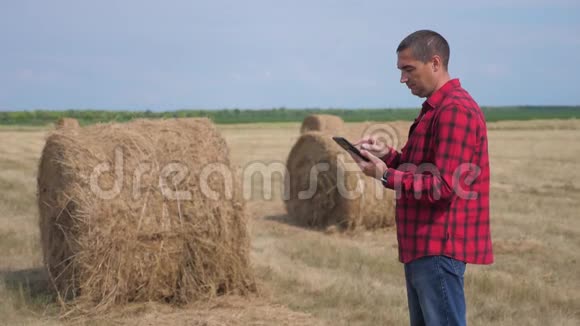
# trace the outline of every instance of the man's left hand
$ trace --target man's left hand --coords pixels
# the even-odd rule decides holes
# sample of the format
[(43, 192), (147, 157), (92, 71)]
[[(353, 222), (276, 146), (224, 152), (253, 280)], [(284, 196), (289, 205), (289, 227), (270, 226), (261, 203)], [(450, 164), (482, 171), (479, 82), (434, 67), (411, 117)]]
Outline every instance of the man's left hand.
[(368, 151), (364, 150), (360, 150), (362, 155), (370, 160), (369, 162), (366, 162), (360, 158), (356, 155), (349, 152), (354, 160), (361, 169), (362, 172), (366, 175), (373, 178), (380, 179), (388, 168), (385, 162)]

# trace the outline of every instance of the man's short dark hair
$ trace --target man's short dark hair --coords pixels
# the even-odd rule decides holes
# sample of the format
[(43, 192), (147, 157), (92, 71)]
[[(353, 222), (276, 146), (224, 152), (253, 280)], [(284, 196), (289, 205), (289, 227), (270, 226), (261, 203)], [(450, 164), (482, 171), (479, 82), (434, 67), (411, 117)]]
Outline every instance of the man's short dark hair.
[(447, 69), (450, 55), (450, 50), (448, 42), (438, 33), (430, 30), (419, 30), (407, 36), (406, 38), (402, 40), (397, 49), (397, 53), (398, 53), (409, 48), (411, 49), (414, 57), (424, 63), (428, 62), (434, 55), (439, 55), (442, 60), (444, 68)]

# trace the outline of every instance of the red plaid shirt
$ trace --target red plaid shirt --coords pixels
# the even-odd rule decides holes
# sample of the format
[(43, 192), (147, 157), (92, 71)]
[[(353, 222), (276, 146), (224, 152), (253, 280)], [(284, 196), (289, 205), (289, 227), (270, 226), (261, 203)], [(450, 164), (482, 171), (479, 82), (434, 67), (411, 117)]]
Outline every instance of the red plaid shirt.
[(383, 159), (389, 168), (387, 174), (385, 186), (396, 191), (397, 197), (396, 213), (397, 235), (399, 246), (399, 258), (402, 263), (407, 263), (424, 256), (437, 255), (448, 256), (467, 263), (488, 264), (493, 262), (489, 215), (489, 184), (490, 180), (487, 135), (485, 119), (478, 105), (467, 92), (462, 88), (458, 79), (453, 79), (431, 95), (423, 104), (421, 112), (410, 128), (408, 140), (400, 153), (392, 149)]

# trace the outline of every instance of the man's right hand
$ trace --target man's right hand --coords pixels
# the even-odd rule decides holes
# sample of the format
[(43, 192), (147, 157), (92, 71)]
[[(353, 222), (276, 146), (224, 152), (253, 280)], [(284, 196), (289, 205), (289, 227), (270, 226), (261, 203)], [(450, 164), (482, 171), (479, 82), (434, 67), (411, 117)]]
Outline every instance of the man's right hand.
[(369, 152), (378, 158), (382, 158), (390, 152), (391, 148), (374, 137), (364, 137), (354, 144), (352, 144), (360, 150), (365, 150)]

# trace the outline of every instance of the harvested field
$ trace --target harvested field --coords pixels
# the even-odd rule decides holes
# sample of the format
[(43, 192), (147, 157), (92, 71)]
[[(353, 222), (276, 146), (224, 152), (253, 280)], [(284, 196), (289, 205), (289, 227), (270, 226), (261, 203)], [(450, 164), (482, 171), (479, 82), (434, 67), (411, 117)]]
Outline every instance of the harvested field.
[[(467, 265), (466, 288), (469, 325), (580, 325), (580, 215), (580, 172), (577, 168), (580, 157), (580, 121), (561, 121), (503, 122), (489, 124), (489, 138), (492, 179), (491, 194), (492, 239), (496, 245), (496, 262), (490, 266)], [(394, 229), (348, 233), (327, 233), (296, 226), (288, 217), (281, 198), (283, 174), (271, 173), (242, 184), (250, 197), (247, 207), (251, 242), (250, 257), (261, 295), (255, 298), (221, 298), (210, 303), (190, 304), (180, 307), (162, 304), (134, 304), (104, 316), (75, 320), (82, 324), (134, 324), (242, 325), (388, 325), (407, 325), (406, 297), (402, 266), (398, 261)], [(0, 325), (59, 325), (70, 321), (58, 319), (59, 307), (42, 270), (42, 253), (36, 203), (36, 172), (48, 129), (1, 127), (0, 132), (0, 272)], [(230, 148), (231, 163), (243, 170), (253, 164), (285, 163), (289, 151), (300, 135), (300, 123), (272, 124), (218, 125)], [(360, 124), (346, 124), (346, 128), (365, 129)], [(407, 136), (404, 126), (398, 129), (401, 137)], [(269, 190), (271, 198), (264, 197)]]

